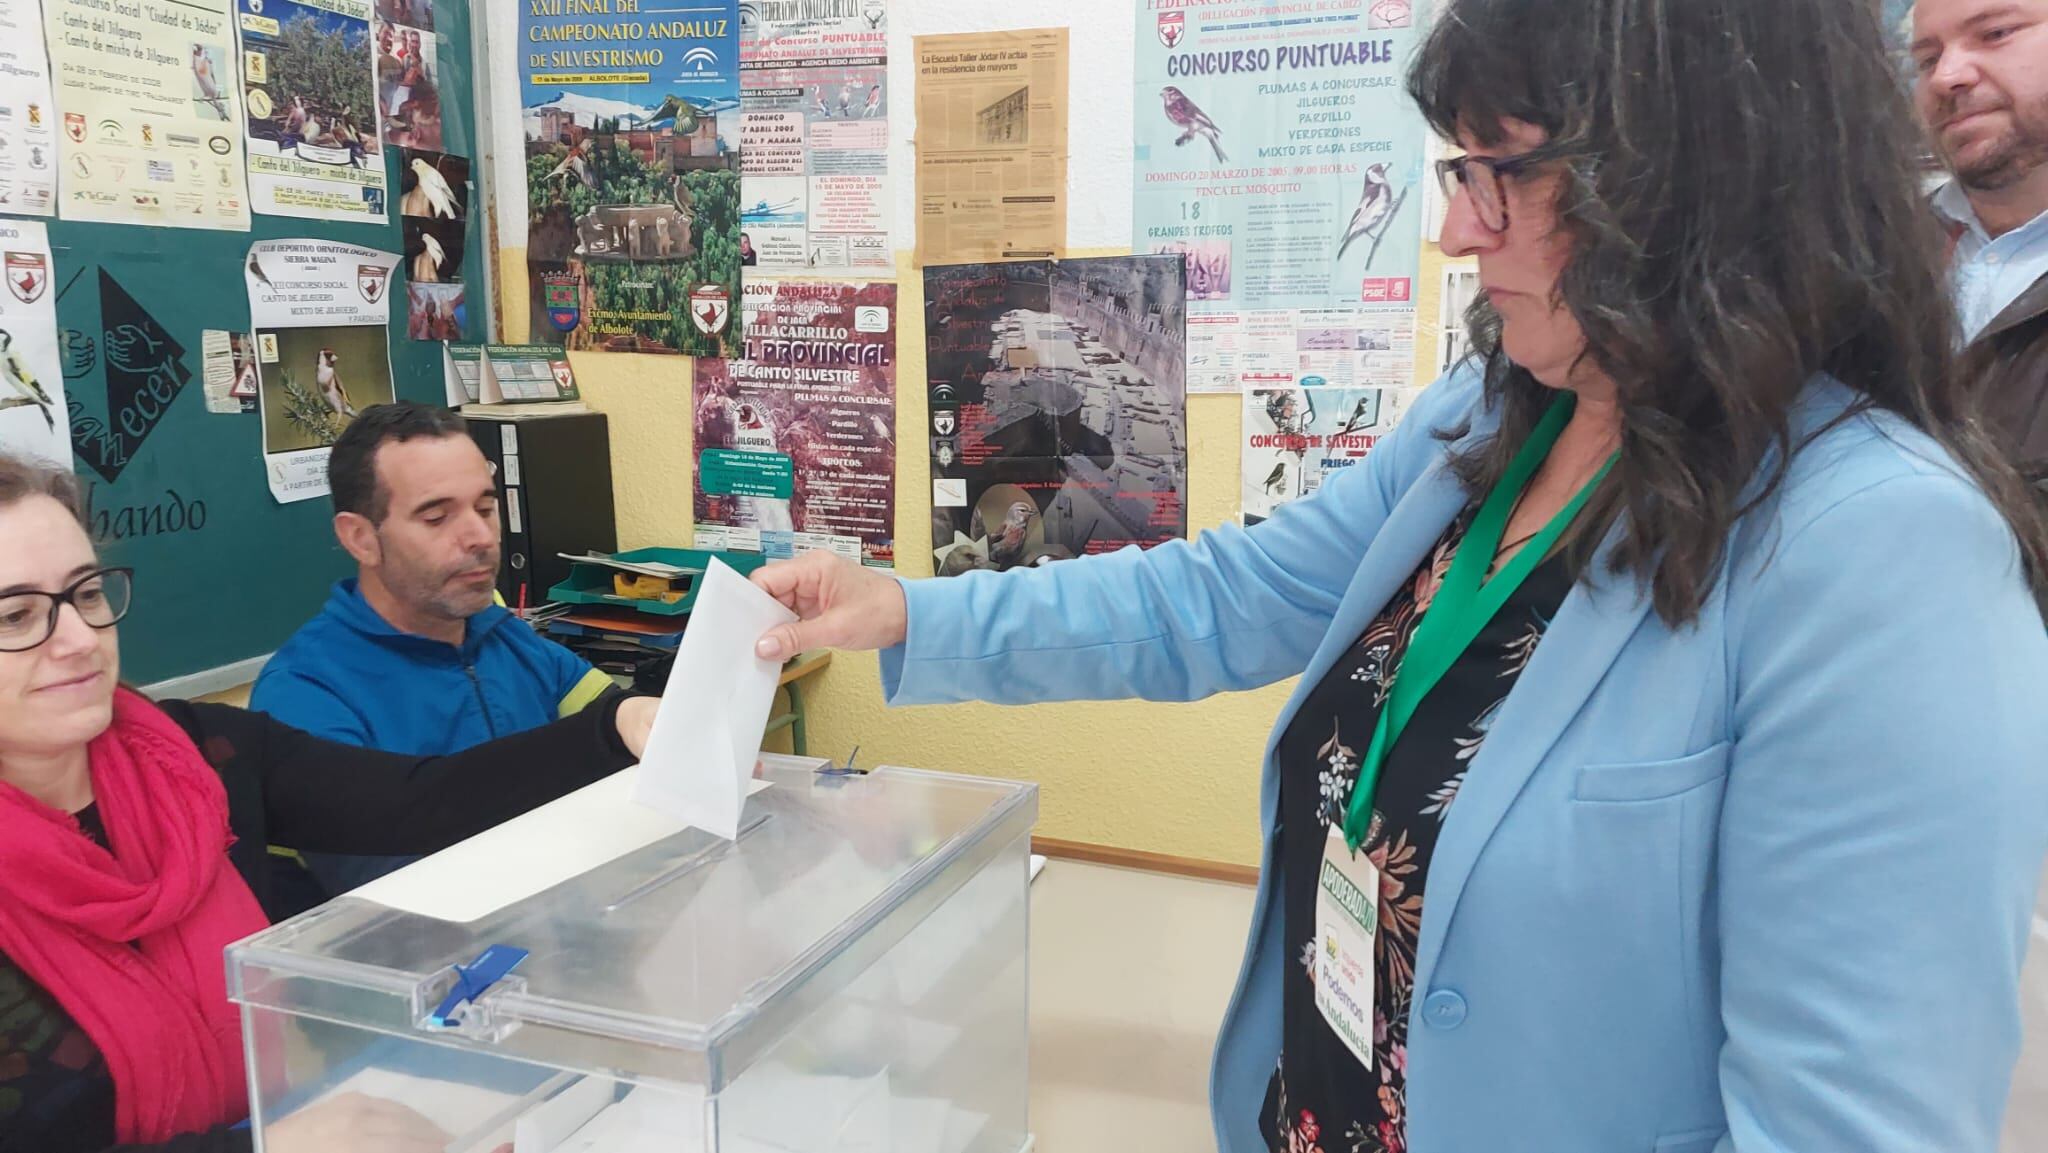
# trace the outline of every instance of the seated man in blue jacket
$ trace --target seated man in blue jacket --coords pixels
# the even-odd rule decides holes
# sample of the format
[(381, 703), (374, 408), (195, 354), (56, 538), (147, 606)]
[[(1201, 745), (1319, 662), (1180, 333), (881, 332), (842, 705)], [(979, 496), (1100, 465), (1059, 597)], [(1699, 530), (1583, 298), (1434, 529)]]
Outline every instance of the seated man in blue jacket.
[[(573, 653), (540, 636), (496, 601), (495, 583), (500, 561), (499, 501), (490, 464), (469, 437), (463, 417), (448, 410), (402, 401), (363, 409), (334, 445), (328, 464), (337, 538), (358, 564), (358, 577), (336, 583), (322, 612), (296, 632), (269, 661), (252, 690), (251, 707), (318, 736), (382, 750), (420, 755), (451, 753), (579, 711), (611, 687), (609, 679)], [(338, 895), (406, 863), (406, 859), (308, 856), (308, 865), (330, 895)]]

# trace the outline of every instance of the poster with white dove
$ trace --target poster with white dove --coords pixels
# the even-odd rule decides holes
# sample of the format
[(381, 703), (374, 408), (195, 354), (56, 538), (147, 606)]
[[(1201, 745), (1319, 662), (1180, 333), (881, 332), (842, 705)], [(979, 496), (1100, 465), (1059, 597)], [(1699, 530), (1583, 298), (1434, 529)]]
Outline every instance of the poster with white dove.
[(44, 223), (0, 219), (0, 275), (4, 275), (7, 290), (0, 293), (0, 451), (34, 457), (68, 467), (72, 464), (71, 436), (56, 323), (52, 259)]
[(1415, 288), (1422, 245), (1425, 125), (1403, 94), (1402, 76), (1426, 26), (1423, 0), (1322, 0), (1312, 30), (1304, 27), (1294, 0), (1248, 0), (1225, 7), (1148, 4), (1137, 7), (1133, 251), (1182, 255), (1188, 274), (1188, 390), (1199, 393), (1294, 387), (1399, 387), (1414, 373)]
[(387, 325), (398, 254), (316, 239), (261, 241), (250, 247), (245, 269), (256, 348), (265, 471), (272, 496), (282, 504), (327, 495), (326, 463), (333, 442), (362, 409), (394, 400)]

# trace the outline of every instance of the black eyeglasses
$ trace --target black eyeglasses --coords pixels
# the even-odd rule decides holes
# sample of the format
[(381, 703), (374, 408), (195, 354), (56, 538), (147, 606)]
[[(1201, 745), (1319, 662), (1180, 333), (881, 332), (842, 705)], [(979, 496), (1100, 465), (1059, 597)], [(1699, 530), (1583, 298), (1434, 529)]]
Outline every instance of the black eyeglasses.
[(1504, 232), (1508, 225), (1507, 203), (1503, 181), (1545, 160), (1553, 158), (1549, 152), (1529, 152), (1507, 157), (1485, 157), (1465, 155), (1438, 160), (1436, 164), (1437, 175), (1447, 203), (1461, 187), (1465, 190), (1483, 227), (1496, 234)]
[(131, 605), (132, 569), (113, 566), (88, 573), (60, 592), (24, 591), (0, 596), (0, 652), (23, 652), (42, 645), (53, 635), (60, 611), (68, 603), (86, 624), (95, 629), (108, 629), (123, 618)]

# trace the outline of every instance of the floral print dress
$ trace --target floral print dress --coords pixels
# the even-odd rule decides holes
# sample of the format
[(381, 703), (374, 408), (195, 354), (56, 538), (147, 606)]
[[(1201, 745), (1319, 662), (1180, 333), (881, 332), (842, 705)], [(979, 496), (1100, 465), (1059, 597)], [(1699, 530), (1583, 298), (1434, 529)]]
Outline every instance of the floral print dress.
[(1283, 980), (1283, 1054), (1269, 1089), (1260, 1125), (1274, 1153), (1404, 1153), (1407, 1147), (1405, 1097), (1409, 1010), (1430, 859), (1474, 755), (1573, 582), (1562, 555), (1553, 555), (1538, 566), (1419, 705), (1382, 771), (1366, 850), (1381, 876), (1375, 979), (1374, 1068), (1367, 1070), (1326, 1023), (1314, 1003), (1315, 880), (1330, 826), (1341, 823), (1392, 678), (1470, 523), (1470, 509), (1447, 530), (1417, 571), (1307, 697), (1278, 745), (1283, 934), (1291, 955)]

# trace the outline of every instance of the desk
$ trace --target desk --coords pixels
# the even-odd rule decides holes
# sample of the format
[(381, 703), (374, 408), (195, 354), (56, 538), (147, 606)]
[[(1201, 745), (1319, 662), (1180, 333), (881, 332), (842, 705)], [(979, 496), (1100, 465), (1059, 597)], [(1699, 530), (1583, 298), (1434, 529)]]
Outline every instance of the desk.
[(806, 714), (802, 696), (801, 683), (830, 665), (833, 653), (829, 651), (800, 654), (785, 665), (778, 682), (778, 687), (786, 697), (788, 708), (785, 712), (772, 716), (765, 729), (764, 736), (786, 727), (791, 730), (792, 753), (796, 756), (807, 756)]

